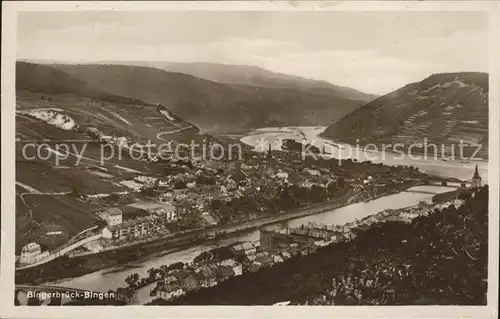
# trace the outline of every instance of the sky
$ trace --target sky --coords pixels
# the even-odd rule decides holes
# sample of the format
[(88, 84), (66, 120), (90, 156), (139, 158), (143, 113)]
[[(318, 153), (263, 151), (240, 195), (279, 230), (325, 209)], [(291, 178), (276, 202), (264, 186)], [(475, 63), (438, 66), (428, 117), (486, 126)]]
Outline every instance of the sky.
[(409, 83), (419, 81), (436, 72), (488, 71), (488, 26), (487, 15), (482, 12), (343, 12), (339, 11), (281, 12), (225, 12), (175, 11), (153, 12), (53, 12), (19, 12), (17, 32), (17, 60), (47, 60), (74, 63), (113, 61), (212, 62), (216, 63), (254, 65), (273, 71), (327, 81), (337, 85), (351, 87), (368, 93), (385, 94)]

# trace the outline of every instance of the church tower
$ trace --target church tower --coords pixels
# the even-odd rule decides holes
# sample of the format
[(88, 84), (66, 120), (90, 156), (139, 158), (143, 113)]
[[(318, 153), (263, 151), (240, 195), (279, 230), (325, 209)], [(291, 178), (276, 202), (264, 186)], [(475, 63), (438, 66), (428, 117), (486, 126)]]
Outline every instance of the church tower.
[(481, 187), (481, 178), (478, 172), (478, 166), (476, 163), (475, 172), (472, 179), (472, 186), (473, 188), (477, 188)]
[(267, 157), (267, 168), (270, 169), (272, 168), (272, 155), (271, 144), (269, 144), (268, 152)]

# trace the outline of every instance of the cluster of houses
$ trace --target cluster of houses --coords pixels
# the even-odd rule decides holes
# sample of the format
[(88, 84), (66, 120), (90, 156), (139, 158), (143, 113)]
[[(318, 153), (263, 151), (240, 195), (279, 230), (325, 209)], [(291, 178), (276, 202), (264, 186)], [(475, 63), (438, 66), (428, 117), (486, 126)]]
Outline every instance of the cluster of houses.
[(102, 229), (102, 237), (106, 239), (116, 240), (127, 239), (132, 239), (150, 235), (160, 231), (169, 231), (166, 227), (169, 223), (173, 223), (177, 221), (177, 211), (174, 205), (167, 203), (156, 203), (145, 202), (141, 203), (137, 203), (110, 208), (98, 214), (106, 222), (106, 226)]
[(180, 270), (172, 270), (165, 275), (159, 282), (153, 292), (156, 297), (166, 300), (172, 300), (184, 295), (188, 292), (204, 288), (212, 287), (232, 277), (239, 276), (246, 272), (255, 272), (264, 267), (270, 267), (277, 263), (283, 262), (295, 255), (300, 254), (305, 254), (304, 250), (298, 244), (294, 244), (282, 251), (263, 251), (257, 244), (250, 242), (245, 242), (229, 246), (232, 257), (220, 260), (216, 258), (193, 263)]
[(388, 209), (360, 220), (356, 220), (345, 225), (345, 229), (349, 229), (349, 231), (354, 233), (354, 237), (358, 233), (363, 231), (376, 224), (387, 222), (392, 222), (411, 223), (412, 220), (420, 216), (426, 216), (435, 209), (440, 210), (449, 206), (453, 205), (457, 208), (461, 206), (465, 201), (457, 199), (453, 199), (445, 202), (435, 203), (432, 204), (422, 201), (417, 205), (407, 207), (400, 209)]
[(221, 261), (195, 265), (190, 268), (170, 271), (164, 278), (163, 281), (158, 284), (156, 290), (156, 297), (166, 300), (169, 300), (177, 298), (183, 295), (187, 292), (206, 287), (212, 287), (225, 280), (231, 277), (238, 276), (243, 273), (243, 268), (242, 264), (233, 259), (227, 259)]
[[(193, 263), (180, 270), (173, 270), (167, 273), (159, 282), (153, 292), (156, 297), (166, 300), (172, 300), (180, 297), (191, 291), (215, 286), (232, 277), (241, 275), (246, 272), (255, 272), (264, 267), (271, 267), (277, 263), (281, 263), (297, 255), (305, 255), (312, 252), (326, 241), (330, 243), (334, 241), (344, 240), (345, 236), (342, 232), (342, 226), (332, 226), (326, 231), (310, 224), (291, 230), (290, 234), (307, 238), (303, 241), (291, 239), (284, 245), (276, 246), (262, 245), (263, 238), (269, 234), (282, 234), (278, 232), (261, 230), (261, 246), (251, 242), (238, 243), (229, 247), (232, 257), (221, 260), (216, 258)], [(308, 233), (302, 231), (309, 228)], [(329, 236), (325, 236), (328, 232)]]
[(417, 205), (401, 209), (389, 209), (368, 217), (341, 225), (325, 225), (312, 222), (298, 227), (281, 229), (281, 231), (260, 229), (260, 244), (249, 242), (238, 243), (227, 247), (230, 254), (224, 257), (213, 255), (209, 258), (187, 264), (181, 269), (170, 270), (163, 276), (157, 275), (158, 284), (151, 294), (158, 298), (166, 300), (172, 300), (180, 297), (191, 291), (215, 286), (228, 279), (249, 272), (255, 272), (264, 267), (271, 267), (277, 263), (281, 263), (297, 255), (306, 255), (315, 251), (320, 247), (339, 242), (348, 241), (354, 238), (361, 232), (376, 224), (391, 221), (395, 221), (407, 223), (416, 217), (426, 215), (435, 208), (439, 209), (453, 204), (457, 207), (464, 203), (460, 200), (456, 199), (452, 201), (438, 204), (422, 202)]

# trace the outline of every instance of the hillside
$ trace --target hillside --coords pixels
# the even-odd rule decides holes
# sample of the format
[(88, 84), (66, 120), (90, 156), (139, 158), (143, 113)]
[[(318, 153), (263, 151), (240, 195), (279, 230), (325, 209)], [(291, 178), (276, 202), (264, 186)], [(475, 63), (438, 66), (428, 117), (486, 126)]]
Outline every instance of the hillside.
[(488, 132), (488, 75), (484, 73), (447, 73), (432, 75), (420, 82), (410, 84), (393, 92), (383, 96), (365, 105), (328, 127), (322, 135), (328, 138), (354, 144), (358, 138), (361, 144), (372, 143), (384, 143), (389, 144), (402, 143), (406, 145), (413, 143), (420, 143), (426, 138), (431, 143), (450, 145), (459, 144), (461, 140), (468, 144), (484, 144), (480, 154), (487, 158)]
[(471, 198), (458, 208), (451, 203), (414, 219), (410, 223), (388, 222), (374, 226), (365, 232), (360, 233), (351, 242), (342, 242), (319, 248), (314, 253), (293, 256), (285, 262), (269, 267), (263, 267), (256, 272), (245, 272), (240, 276), (235, 276), (213, 287), (191, 292), (175, 300), (166, 301), (159, 299), (154, 300), (150, 305), (272, 305), (279, 302), (291, 301), (290, 305), (327, 306), (354, 305), (376, 306), (433, 305), (485, 305), (487, 301), (488, 273), (488, 187), (483, 187)]
[[(71, 76), (61, 71), (48, 66), (26, 62), (16, 62), (16, 90), (27, 90), (35, 92), (41, 92), (51, 94), (59, 94), (63, 93), (79, 95), (84, 97), (97, 99), (109, 102), (124, 103), (135, 103), (134, 99), (124, 97), (110, 94), (103, 91), (91, 84)], [(136, 101), (139, 103), (143, 101)]]
[(107, 65), (56, 65), (52, 66), (86, 82), (91, 83), (111, 94), (130, 97), (136, 97), (148, 103), (161, 103), (180, 116), (207, 131), (216, 132), (225, 132), (234, 130), (269, 126), (306, 125), (325, 125), (342, 117), (363, 104), (365, 100), (352, 99), (343, 93), (333, 94), (331, 89), (319, 88), (315, 90), (304, 90), (293, 87), (274, 87), (269, 84), (265, 86), (229, 83), (221, 83), (196, 77), (191, 75), (141, 66)]
[(324, 81), (319, 81), (291, 75), (273, 72), (255, 66), (243, 65), (232, 65), (198, 62), (200, 63), (155, 63), (160, 67), (168, 71), (184, 73), (222, 83), (237, 84), (271, 88), (289, 88), (311, 93), (333, 97), (348, 99), (359, 100), (367, 102), (376, 98), (376, 95), (367, 94), (350, 88), (338, 86), (332, 84)]
[[(143, 144), (148, 140), (157, 145), (172, 142), (172, 149), (178, 143), (183, 142), (189, 145), (192, 139), (198, 143), (210, 138), (200, 134), (198, 128), (165, 108), (146, 104), (139, 100), (110, 94), (99, 90), (96, 86), (49, 67), (26, 63), (18, 63), (16, 71), (16, 211), (16, 249), (34, 240), (46, 247), (56, 247), (81, 231), (94, 225), (96, 220), (94, 211), (114, 204), (119, 199), (118, 192), (131, 200), (144, 195), (131, 193), (130, 187), (125, 183), (139, 176), (166, 176), (165, 164), (148, 161), (139, 156), (139, 147), (133, 152), (124, 151), (118, 154), (116, 145), (100, 143), (100, 138), (115, 137), (130, 145), (136, 142)], [(79, 196), (99, 195), (115, 195), (114, 200), (105, 199), (94, 202), (82, 201)], [(47, 233), (62, 231), (61, 235), (46, 235)], [(40, 150), (37, 157), (35, 146)], [(110, 154), (113, 149), (116, 155)]]

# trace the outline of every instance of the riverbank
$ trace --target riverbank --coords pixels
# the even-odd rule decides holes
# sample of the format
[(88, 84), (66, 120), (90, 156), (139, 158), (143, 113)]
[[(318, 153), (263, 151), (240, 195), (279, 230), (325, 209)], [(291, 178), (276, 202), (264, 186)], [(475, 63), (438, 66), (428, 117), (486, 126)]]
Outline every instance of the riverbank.
[[(339, 159), (356, 158), (359, 162), (368, 161), (375, 163), (382, 163), (389, 166), (395, 166), (402, 165), (418, 167), (420, 172), (431, 175), (438, 176), (445, 179), (454, 178), (461, 180), (469, 180), (476, 164), (477, 164), (484, 183), (488, 183), (488, 160), (483, 160), (448, 160), (444, 161), (439, 157), (434, 160), (434, 149), (430, 147), (429, 157), (425, 158), (422, 154), (417, 154), (417, 149), (411, 151), (412, 156), (400, 147), (396, 148), (399, 152), (391, 152), (391, 148), (384, 149), (380, 147), (381, 152), (373, 152), (373, 147), (364, 152), (364, 145), (349, 144), (344, 142), (338, 141), (322, 136), (322, 132), (326, 127), (318, 127), (293, 127), (282, 130), (275, 127), (260, 128), (241, 138), (240, 141), (253, 147), (259, 150), (259, 141), (264, 140), (274, 145), (280, 140), (289, 139), (294, 139), (311, 144), (322, 150), (324, 145), (327, 151), (332, 153), (327, 156)], [(455, 155), (459, 157), (460, 151), (457, 145), (455, 149)], [(439, 146), (437, 150), (438, 154), (441, 151)]]
[[(60, 257), (46, 264), (16, 272), (16, 284), (42, 284), (48, 282), (61, 282), (61, 280), (78, 277), (97, 271), (108, 268), (112, 271), (120, 271), (120, 268), (132, 268), (131, 263), (138, 264), (149, 259), (170, 253), (186, 249), (202, 244), (206, 245), (213, 243), (266, 226), (327, 211), (336, 209), (347, 205), (349, 193), (342, 197), (326, 202), (311, 205), (293, 210), (277, 215), (267, 216), (233, 225), (219, 226), (201, 230), (173, 238), (160, 238), (154, 241), (136, 244), (120, 249), (70, 258), (66, 256)], [(371, 200), (400, 192), (419, 183), (415, 181), (399, 185), (390, 191), (385, 191), (374, 194), (370, 199)], [(206, 237), (210, 234), (214, 235), (212, 239)]]
[[(279, 302), (289, 302), (294, 305), (415, 305), (419, 304), (438, 305), (486, 305), (487, 251), (488, 187), (482, 187), (475, 197), (470, 197), (459, 205), (443, 205), (439, 210), (429, 209), (427, 214), (415, 218), (407, 223), (388, 221), (362, 231), (351, 242), (341, 242), (318, 248), (315, 252), (303, 255), (299, 254), (271, 267), (262, 267), (256, 272), (245, 272), (241, 275), (232, 277), (212, 288), (202, 288), (173, 300), (155, 299), (150, 305), (270, 305)], [(467, 234), (464, 241), (464, 230)]]

